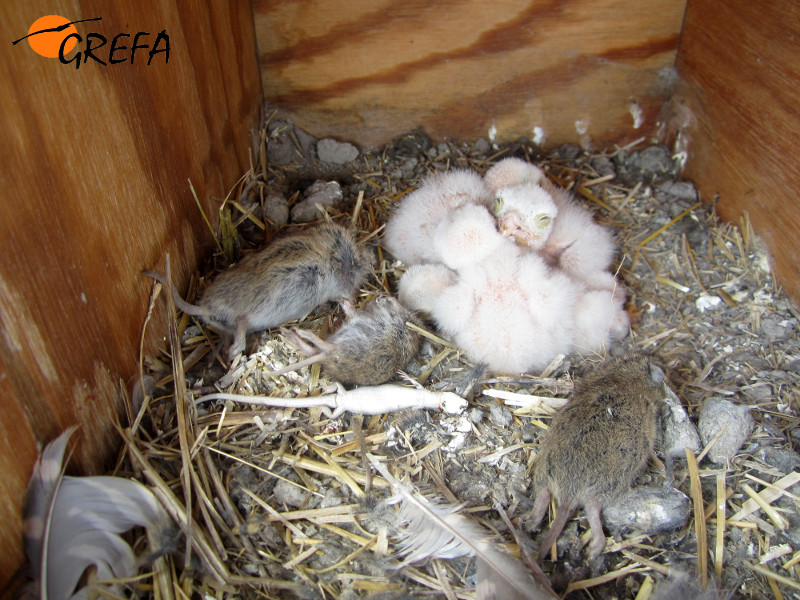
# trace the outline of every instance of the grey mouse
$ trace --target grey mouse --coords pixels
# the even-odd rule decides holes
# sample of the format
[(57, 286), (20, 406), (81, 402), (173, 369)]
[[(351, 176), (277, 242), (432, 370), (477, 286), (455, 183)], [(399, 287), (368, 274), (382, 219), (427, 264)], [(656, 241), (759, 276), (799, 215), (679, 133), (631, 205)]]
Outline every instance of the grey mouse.
[[(303, 317), (325, 302), (353, 296), (369, 271), (370, 263), (368, 253), (358, 245), (352, 233), (336, 223), (325, 223), (278, 239), (263, 249), (247, 256), (229, 270), (220, 273), (207, 287), (197, 306), (184, 301), (173, 286), (175, 302), (179, 309), (227, 333), (233, 334), (228, 354), (230, 360), (245, 349), (246, 333), (269, 329)], [(144, 272), (166, 286), (165, 276), (151, 271)]]
[(358, 311), (348, 299), (341, 302), (348, 320), (325, 341), (311, 331), (299, 329), (283, 332), (286, 337), (301, 348), (305, 353), (314, 355), (267, 375), (276, 376), (320, 362), (325, 373), (334, 380), (347, 385), (378, 385), (387, 381), (410, 362), (420, 348), (420, 336), (407, 326), (406, 322), (421, 324), (416, 316), (391, 296), (381, 296), (367, 303)]
[(583, 506), (589, 521), (592, 537), (588, 550), (588, 558), (594, 559), (601, 553), (605, 545), (601, 516), (602, 507), (621, 499), (653, 454), (658, 432), (658, 417), (665, 393), (665, 374), (650, 357), (638, 353), (607, 360), (576, 382), (573, 399), (555, 415), (544, 437), (533, 467), (533, 483), (537, 493), (530, 518), (533, 528), (537, 527), (547, 511), (552, 496), (556, 503), (557, 515), (546, 538), (540, 547), (539, 556), (540, 561), (558, 538), (565, 524), (579, 506)]

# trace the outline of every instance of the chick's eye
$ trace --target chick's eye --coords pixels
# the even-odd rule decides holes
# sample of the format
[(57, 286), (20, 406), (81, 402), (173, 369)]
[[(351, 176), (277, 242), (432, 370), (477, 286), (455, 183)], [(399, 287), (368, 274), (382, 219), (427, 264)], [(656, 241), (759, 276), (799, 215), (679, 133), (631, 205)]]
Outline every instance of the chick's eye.
[(493, 208), (493, 211), (495, 214), (499, 213), (502, 209), (504, 205), (504, 200), (502, 197), (498, 197), (495, 201)]
[(537, 226), (541, 228), (547, 227), (551, 223), (551, 219), (550, 215), (545, 214), (541, 214), (536, 217), (535, 221)]

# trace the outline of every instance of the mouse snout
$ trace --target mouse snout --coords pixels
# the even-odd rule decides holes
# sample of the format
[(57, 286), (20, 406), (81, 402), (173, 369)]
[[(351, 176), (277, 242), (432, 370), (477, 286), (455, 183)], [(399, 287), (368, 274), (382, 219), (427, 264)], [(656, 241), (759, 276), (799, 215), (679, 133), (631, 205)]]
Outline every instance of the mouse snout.
[(366, 253), (360, 252), (358, 248), (350, 247), (348, 248), (342, 248), (341, 251), (334, 256), (334, 263), (338, 280), (346, 291), (346, 295), (355, 290), (361, 283), (367, 275), (369, 268)]

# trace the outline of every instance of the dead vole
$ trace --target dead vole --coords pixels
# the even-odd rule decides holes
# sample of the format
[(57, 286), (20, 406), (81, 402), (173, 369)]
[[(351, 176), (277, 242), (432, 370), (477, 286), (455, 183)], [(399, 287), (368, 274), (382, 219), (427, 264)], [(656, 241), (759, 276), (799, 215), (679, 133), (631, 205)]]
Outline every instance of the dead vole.
[[(305, 316), (325, 302), (353, 295), (367, 274), (370, 266), (367, 253), (357, 245), (352, 233), (343, 227), (333, 223), (326, 223), (277, 240), (263, 249), (247, 256), (232, 268), (219, 274), (207, 288), (197, 305), (185, 302), (173, 287), (176, 306), (182, 310), (225, 332), (233, 334), (228, 354), (230, 360), (244, 350), (246, 334), (253, 331), (265, 330)], [(147, 270), (145, 274), (166, 285), (165, 277)]]
[(343, 301), (342, 306), (349, 320), (325, 341), (309, 330), (297, 330), (283, 333), (305, 352), (313, 355), (268, 375), (275, 376), (319, 362), (328, 376), (341, 383), (351, 385), (377, 385), (385, 382), (406, 366), (418, 351), (420, 343), (419, 335), (405, 325), (407, 321), (419, 324), (417, 317), (391, 296), (383, 296), (367, 303), (358, 311), (349, 300)]
[(567, 521), (579, 506), (584, 506), (593, 536), (588, 549), (589, 559), (597, 558), (606, 544), (601, 521), (601, 508), (616, 501), (627, 491), (653, 454), (658, 428), (658, 416), (664, 394), (664, 372), (647, 355), (633, 354), (606, 361), (575, 383), (574, 398), (555, 416), (541, 444), (541, 450), (534, 464), (533, 476), (534, 488), (537, 492), (531, 518), (533, 527), (537, 527), (547, 511), (552, 496), (556, 503), (557, 515), (546, 538), (540, 547), (539, 556), (540, 561), (558, 537)]

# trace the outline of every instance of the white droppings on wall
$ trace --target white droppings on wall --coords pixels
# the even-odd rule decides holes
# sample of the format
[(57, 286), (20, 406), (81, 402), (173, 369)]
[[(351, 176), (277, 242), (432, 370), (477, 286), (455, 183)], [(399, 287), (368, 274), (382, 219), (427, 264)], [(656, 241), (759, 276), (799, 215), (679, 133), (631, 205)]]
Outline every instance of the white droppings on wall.
[(490, 142), (495, 143), (498, 130), (494, 124), (492, 124), (488, 131), (488, 137), (490, 141)]
[(634, 101), (629, 104), (628, 109), (633, 119), (633, 128), (638, 129), (643, 125), (644, 119), (643, 111), (641, 107), (638, 103)]
[(532, 138), (533, 143), (540, 146), (543, 144), (546, 138), (544, 131), (541, 127), (535, 126), (532, 130), (533, 137)]
[(579, 119), (575, 121), (575, 128), (580, 137), (579, 140), (581, 148), (586, 151), (592, 150), (593, 146), (591, 137), (588, 133), (589, 123), (588, 119)]

